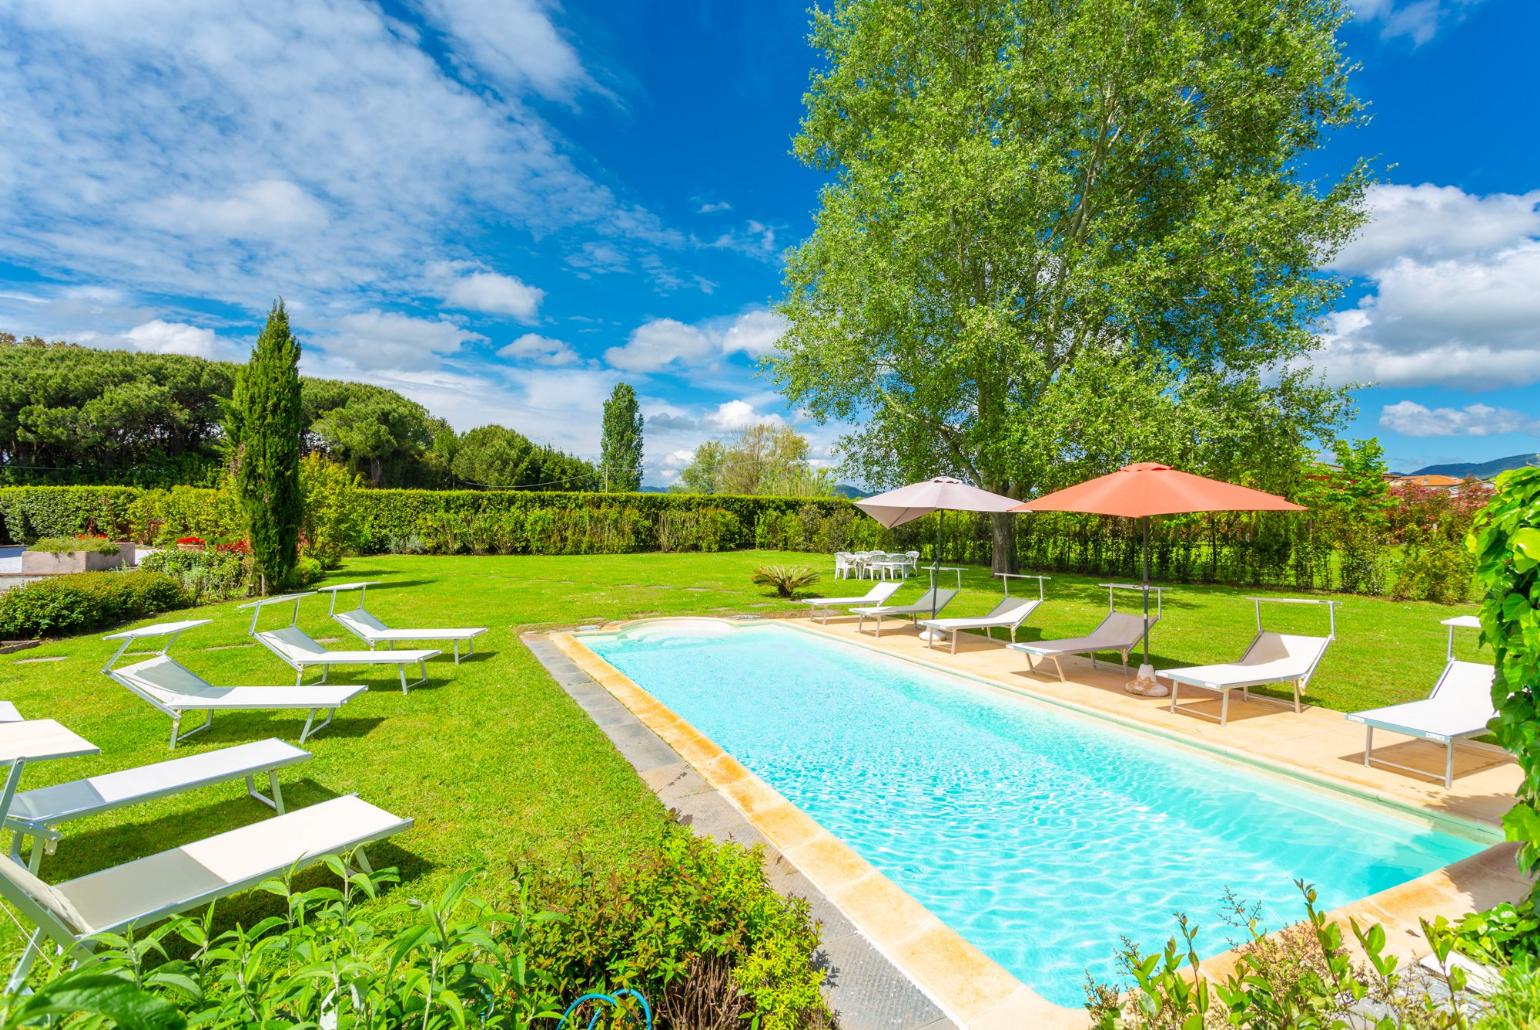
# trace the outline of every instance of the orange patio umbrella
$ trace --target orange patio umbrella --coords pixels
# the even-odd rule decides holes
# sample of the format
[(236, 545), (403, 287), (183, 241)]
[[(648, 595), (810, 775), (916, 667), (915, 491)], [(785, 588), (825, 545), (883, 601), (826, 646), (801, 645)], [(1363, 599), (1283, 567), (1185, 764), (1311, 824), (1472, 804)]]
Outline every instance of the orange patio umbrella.
[(1127, 465), (1117, 471), (1020, 504), (1011, 510), (1022, 512), (1059, 511), (1136, 518), (1143, 522), (1142, 572), (1144, 604), (1143, 662), (1139, 674), (1143, 677), (1149, 665), (1148, 645), (1149, 531), (1150, 518), (1162, 515), (1220, 511), (1301, 511), (1305, 508), (1277, 495), (1184, 472), (1162, 464), (1145, 462)]

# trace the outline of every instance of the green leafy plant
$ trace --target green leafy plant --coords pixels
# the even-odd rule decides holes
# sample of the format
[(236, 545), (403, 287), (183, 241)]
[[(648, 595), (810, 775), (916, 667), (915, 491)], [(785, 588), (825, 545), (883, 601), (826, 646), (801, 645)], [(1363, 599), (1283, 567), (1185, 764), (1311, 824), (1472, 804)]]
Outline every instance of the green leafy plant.
[(164, 549), (145, 556), (140, 563), (140, 569), (164, 574), (177, 581), (196, 604), (247, 596), (251, 587), (251, 565), (249, 551), (223, 547), (195, 550)]
[(529, 911), (522, 901), (515, 912), (503, 913), (469, 895), (478, 873), (458, 875), (437, 897), (363, 908), (362, 902), (377, 902), (382, 886), (397, 881), (394, 870), (365, 873), (335, 855), (323, 860), (341, 882), (300, 891), (284, 880), (269, 880), (260, 887), (284, 900), (284, 914), (216, 933), (212, 907), (196, 917), (176, 917), (143, 935), (100, 934), (96, 954), (79, 970), (44, 982), (33, 997), (8, 996), (0, 1023), (21, 1026), (36, 1015), (95, 1012), (126, 1026), (172, 1027), (319, 1026), (358, 1027), (523, 1027), (558, 1016), (555, 995), (531, 967), (525, 945), (531, 926), (560, 917)]
[(53, 576), (0, 594), (0, 638), (18, 639), (84, 632), (157, 613), (189, 606), (193, 600), (176, 580), (158, 571), (134, 570), (129, 571), (91, 572)]
[(343, 556), (359, 551), (361, 514), (356, 500), (362, 485), (358, 475), (318, 454), (309, 454), (300, 461), (300, 482), (303, 499), (303, 516), (301, 524), (301, 553), (312, 557), (325, 569), (336, 568)]
[(1496, 479), (1496, 492), (1486, 508), (1476, 515), (1467, 543), (1476, 561), (1476, 577), (1487, 592), (1480, 610), (1483, 643), (1493, 648), (1495, 670), (1491, 696), (1498, 715), (1491, 725), (1500, 744), (1513, 754), (1523, 773), (1513, 808), (1503, 818), (1507, 838), (1520, 842), (1518, 857), (1522, 869), (1540, 871), (1540, 467), (1505, 472)]
[(1529, 898), (1518, 904), (1502, 903), (1490, 909), (1471, 913), (1447, 927), (1455, 949), (1476, 960), (1493, 965), (1505, 965), (1521, 959), (1540, 965), (1540, 917), (1534, 898)]
[[(1088, 1012), (1098, 1028), (1163, 1028), (1193, 1030), (1217, 1026), (1346, 1028), (1362, 1026), (1385, 1030), (1406, 1025), (1431, 1029), (1468, 1027), (1459, 998), (1465, 986), (1463, 973), (1446, 967), (1447, 982), (1458, 1003), (1452, 1006), (1429, 994), (1422, 979), (1401, 973), (1397, 956), (1385, 954), (1386, 936), (1383, 926), (1349, 923), (1361, 962), (1345, 940), (1342, 929), (1316, 908), (1316, 890), (1299, 881), (1306, 908), (1306, 920), (1271, 935), (1259, 925), (1255, 912), (1230, 896), (1230, 925), (1244, 934), (1232, 971), (1220, 979), (1202, 975), (1196, 940), (1199, 928), (1178, 916), (1179, 938), (1171, 938), (1161, 953), (1146, 955), (1127, 941), (1119, 963), (1134, 986), (1130, 993), (1087, 979)], [(1447, 960), (1449, 948), (1447, 937), (1424, 925), (1438, 959)], [(1364, 1021), (1358, 1010), (1366, 1002), (1384, 1016)]]
[(830, 1015), (819, 989), (824, 974), (811, 962), (819, 938), (805, 899), (780, 897), (765, 881), (762, 851), (714, 841), (677, 824), (664, 827), (655, 846), (623, 872), (578, 848), (561, 864), (524, 870), (532, 905), (564, 917), (530, 927), (531, 964), (563, 998), (591, 990), (635, 989), (652, 1001), (663, 1025), (717, 1028), (757, 1026), (767, 1030), (811, 1030), (829, 1025)]
[(818, 580), (819, 573), (805, 566), (791, 566), (771, 565), (758, 568), (752, 574), (752, 582), (757, 585), (773, 587), (780, 598), (791, 598)]
[(119, 547), (117, 543), (102, 537), (80, 536), (56, 536), (39, 539), (28, 545), (28, 550), (55, 553), (66, 553), (79, 551), (109, 555), (119, 554)]

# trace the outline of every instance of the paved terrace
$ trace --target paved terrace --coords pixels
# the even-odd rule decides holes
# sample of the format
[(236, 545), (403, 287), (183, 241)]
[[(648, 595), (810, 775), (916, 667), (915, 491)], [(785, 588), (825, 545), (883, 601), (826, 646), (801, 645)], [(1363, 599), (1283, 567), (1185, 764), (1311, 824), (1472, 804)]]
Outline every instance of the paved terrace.
[[(555, 634), (550, 643), (633, 714), (743, 817), (756, 833), (773, 844), (772, 870), (794, 869), (820, 915), (836, 908), (839, 944), (882, 971), (872, 982), (856, 974), (830, 998), (849, 1025), (930, 1026), (939, 1013), (924, 999), (929, 998), (957, 1023), (969, 1027), (1085, 1026), (1085, 1013), (1049, 1004), (971, 946), (847, 847), (667, 709), (566, 634)], [(1120, 665), (1061, 658), (1068, 681), (1060, 681), (1051, 662), (1032, 674), (1024, 656), (995, 641), (965, 634), (956, 653), (928, 647), (911, 627), (858, 634), (855, 619), (836, 619), (825, 626), (799, 618), (796, 623), (814, 632), (943, 670), (962, 673), (1027, 695), (1183, 740), (1233, 759), (1280, 770), (1438, 816), (1497, 826), (1519, 781), (1518, 767), (1498, 748), (1465, 742), (1457, 750), (1455, 784), (1449, 791), (1442, 787), (1443, 748), (1376, 733), (1377, 755), (1428, 771), (1430, 779), (1362, 764), (1363, 730), (1335, 711), (1308, 707), (1301, 713), (1266, 699), (1231, 697), (1229, 723), (1222, 727), (1202, 714), (1217, 716), (1219, 700), (1202, 693), (1184, 694), (1177, 713), (1169, 712), (1169, 700), (1127, 695)], [(1497, 845), (1469, 859), (1337, 910), (1333, 916), (1383, 923), (1391, 950), (1411, 958), (1424, 950), (1418, 917), (1452, 916), (1519, 896), (1528, 888), (1515, 869), (1511, 845)], [(924, 990), (924, 997), (909, 996), (891, 978), (897, 971)], [(1206, 961), (1205, 969), (1216, 976), (1230, 966), (1229, 955)], [(851, 937), (870, 939), (876, 955)]]

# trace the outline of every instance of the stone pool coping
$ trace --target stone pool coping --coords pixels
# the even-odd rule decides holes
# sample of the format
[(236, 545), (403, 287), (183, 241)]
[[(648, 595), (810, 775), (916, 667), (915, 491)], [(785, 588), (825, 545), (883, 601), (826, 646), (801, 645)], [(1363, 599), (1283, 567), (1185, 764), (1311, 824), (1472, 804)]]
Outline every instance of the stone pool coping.
[[(851, 849), (688, 723), (582, 644), (573, 632), (551, 633), (550, 641), (679, 754), (722, 794), (860, 929), (865, 936), (952, 1019), (964, 1027), (1082, 1027), (1088, 1025), (1087, 1013), (1055, 1004), (1036, 993), (958, 934)], [(1419, 919), (1443, 915), (1453, 919), (1473, 909), (1520, 896), (1529, 886), (1514, 864), (1514, 844), (1495, 844), (1469, 858), (1333, 910), (1327, 917), (1337, 922), (1382, 923), (1388, 935), (1387, 950), (1410, 958), (1425, 952)], [(908, 653), (892, 645), (907, 638), (903, 633), (859, 640), (806, 623), (777, 620), (792, 629), (833, 638), (944, 673), (1075, 711), (1085, 716), (1165, 738), (1177, 746), (1192, 747), (1222, 761), (1238, 761), (1255, 769), (1419, 813), (1434, 822), (1476, 823), (1437, 808), (1370, 791), (1350, 780), (1309, 774), (1204, 740), (1186, 740), (1092, 706), (983, 673), (944, 664), (946, 652)], [(1203, 961), (1203, 973), (1219, 977), (1233, 968), (1237, 953), (1227, 952)], [(641, 622), (697, 617), (741, 626), (745, 621), (709, 616), (676, 616), (608, 624), (605, 633)]]

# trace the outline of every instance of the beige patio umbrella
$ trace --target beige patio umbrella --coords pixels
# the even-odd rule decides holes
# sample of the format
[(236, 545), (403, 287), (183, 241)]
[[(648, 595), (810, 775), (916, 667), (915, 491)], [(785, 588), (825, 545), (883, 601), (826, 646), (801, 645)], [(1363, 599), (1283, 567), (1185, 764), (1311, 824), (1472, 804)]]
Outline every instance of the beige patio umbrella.
[[(997, 513), (1012, 511), (1019, 501), (975, 487), (955, 478), (940, 476), (856, 501), (856, 505), (886, 528), (893, 528), (929, 514), (950, 511)], [(934, 565), (938, 571), (941, 563), (942, 519), (938, 516)], [(933, 593), (933, 618), (935, 615), (935, 598)], [(933, 588), (936, 578), (933, 573)]]

